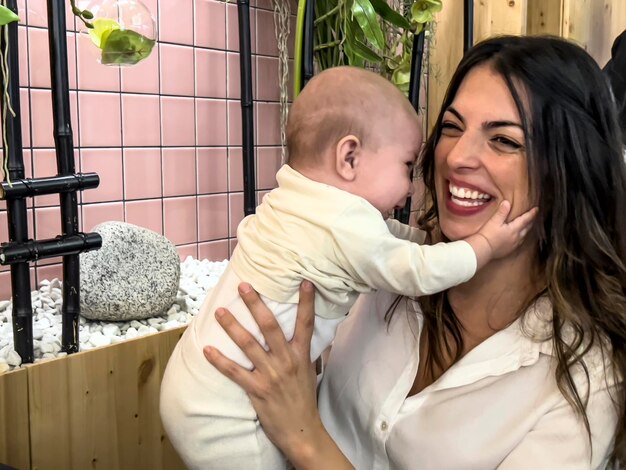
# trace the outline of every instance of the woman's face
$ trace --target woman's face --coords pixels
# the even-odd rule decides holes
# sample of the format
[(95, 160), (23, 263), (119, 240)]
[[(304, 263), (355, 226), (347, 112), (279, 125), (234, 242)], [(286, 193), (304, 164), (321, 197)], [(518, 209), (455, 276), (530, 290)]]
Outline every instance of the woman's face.
[(509, 221), (530, 208), (529, 189), (525, 145), (525, 137), (520, 117), (513, 99), (504, 80), (488, 65), (479, 65), (469, 72), (464, 79), (452, 103), (446, 110), (441, 123), (441, 136), (435, 148), (435, 181), (441, 232), (450, 240), (459, 240), (477, 232), (494, 213), (503, 200), (509, 200), (512, 206)]

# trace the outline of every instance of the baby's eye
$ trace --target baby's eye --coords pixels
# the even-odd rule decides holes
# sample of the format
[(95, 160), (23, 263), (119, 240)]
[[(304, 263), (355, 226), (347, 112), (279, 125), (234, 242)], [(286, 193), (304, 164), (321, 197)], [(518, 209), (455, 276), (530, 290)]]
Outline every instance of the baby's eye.
[(507, 137), (503, 136), (496, 136), (491, 139), (492, 143), (494, 144), (495, 148), (503, 152), (515, 152), (521, 150), (523, 150), (524, 146), (513, 140)]

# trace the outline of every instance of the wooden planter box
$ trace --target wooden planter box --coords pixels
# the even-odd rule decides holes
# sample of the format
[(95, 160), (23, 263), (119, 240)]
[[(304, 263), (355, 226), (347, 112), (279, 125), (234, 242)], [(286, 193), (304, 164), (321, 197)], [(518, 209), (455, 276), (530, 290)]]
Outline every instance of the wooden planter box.
[(59, 469), (68, 470), (101, 469), (106, 470), (127, 469), (176, 470), (184, 466), (165, 435), (159, 416), (159, 393), (162, 376), (170, 354), (186, 327), (181, 327), (109, 346), (31, 365), (0, 375), (0, 463), (23, 470), (30, 469)]

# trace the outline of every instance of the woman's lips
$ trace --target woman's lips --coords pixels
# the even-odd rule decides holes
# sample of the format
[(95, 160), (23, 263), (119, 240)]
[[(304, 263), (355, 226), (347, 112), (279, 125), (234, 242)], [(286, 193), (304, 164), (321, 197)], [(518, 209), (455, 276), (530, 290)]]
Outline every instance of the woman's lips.
[(446, 194), (446, 206), (449, 211), (454, 214), (463, 216), (472, 215), (482, 211), (486, 207), (493, 201), (493, 197), (487, 193), (481, 191), (475, 187), (458, 182), (448, 181), (448, 190)]

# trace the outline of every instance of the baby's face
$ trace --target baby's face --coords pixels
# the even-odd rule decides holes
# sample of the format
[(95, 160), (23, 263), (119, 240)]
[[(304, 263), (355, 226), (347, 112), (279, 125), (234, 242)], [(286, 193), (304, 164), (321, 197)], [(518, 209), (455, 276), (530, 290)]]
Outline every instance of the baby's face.
[(380, 131), (384, 134), (378, 136), (378, 146), (374, 149), (364, 148), (358, 175), (359, 195), (367, 200), (386, 217), (395, 209), (404, 207), (407, 198), (413, 194), (414, 188), (411, 176), (413, 166), (421, 149), (423, 141), (420, 122), (414, 115), (395, 120), (392, 130)]

